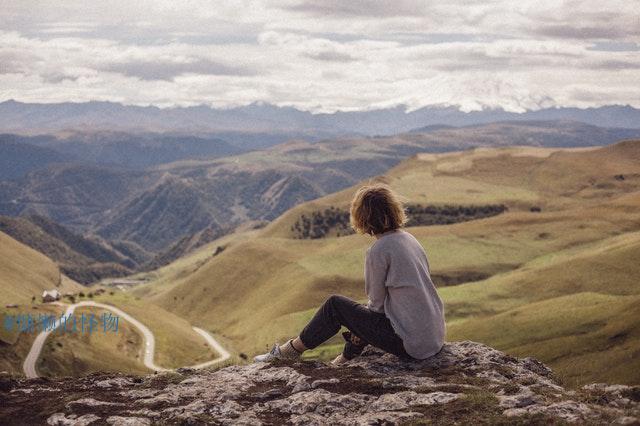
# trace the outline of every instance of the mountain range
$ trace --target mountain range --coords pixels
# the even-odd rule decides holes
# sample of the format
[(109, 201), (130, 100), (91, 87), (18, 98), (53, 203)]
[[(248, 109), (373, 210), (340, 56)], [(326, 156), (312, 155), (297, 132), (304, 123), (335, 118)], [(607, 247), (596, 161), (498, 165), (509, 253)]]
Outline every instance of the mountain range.
[(227, 109), (218, 109), (203, 105), (186, 107), (160, 108), (153, 106), (131, 106), (112, 102), (56, 103), (49, 104), (25, 103), (8, 100), (0, 103), (0, 132), (34, 134), (66, 131), (70, 130), (144, 132), (208, 132), (231, 131), (272, 133), (277, 132), (295, 132), (308, 137), (326, 137), (349, 134), (374, 135), (389, 135), (433, 125), (460, 126), (476, 125), (500, 121), (574, 120), (605, 127), (640, 128), (640, 110), (630, 106), (614, 105), (583, 109), (577, 108), (549, 108), (518, 113), (498, 109), (464, 112), (455, 106), (430, 106), (410, 111), (404, 106), (364, 111), (339, 111), (332, 113), (313, 113), (286, 106), (282, 107), (264, 103), (258, 103)]
[(443, 152), (482, 147), (501, 147), (514, 145), (564, 147), (605, 145), (622, 139), (640, 137), (640, 129), (603, 128), (572, 121), (506, 122), (458, 128), (443, 127), (423, 129), (388, 137), (368, 137), (356, 136), (325, 139), (318, 141), (293, 140), (258, 150), (243, 150), (240, 142), (230, 143), (222, 139), (142, 134), (103, 133), (72, 135), (65, 137), (4, 135), (0, 136), (4, 180), (0, 180), (0, 214), (12, 216), (45, 216), (80, 233), (95, 233), (112, 242), (134, 244), (142, 258), (177, 249), (172, 246), (184, 238), (208, 229), (207, 235), (219, 236), (246, 222), (270, 221), (294, 205), (347, 187), (363, 179), (382, 173), (407, 157), (424, 152)]

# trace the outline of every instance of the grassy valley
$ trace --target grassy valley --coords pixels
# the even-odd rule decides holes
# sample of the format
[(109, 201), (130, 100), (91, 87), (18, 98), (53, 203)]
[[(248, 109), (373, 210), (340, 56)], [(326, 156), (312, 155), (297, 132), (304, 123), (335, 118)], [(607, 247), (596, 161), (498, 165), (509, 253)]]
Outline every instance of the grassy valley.
[[(149, 370), (142, 364), (142, 353), (143, 341), (141, 336), (127, 323), (123, 321), (119, 324), (117, 333), (98, 330), (90, 334), (78, 332), (72, 333), (54, 333), (48, 338), (37, 364), (38, 373), (45, 376), (78, 376), (100, 371), (118, 371), (133, 374), (148, 374)], [(101, 315), (101, 310), (81, 308), (74, 313), (78, 316)]]
[[(73, 301), (91, 300), (117, 306), (146, 325), (155, 336), (156, 346), (155, 360), (158, 365), (169, 368), (198, 364), (218, 356), (191, 327), (187, 321), (147, 301), (119, 291), (105, 291), (100, 296), (94, 287), (88, 289), (67, 277), (53, 261), (37, 251), (0, 232), (0, 287), (2, 291), (0, 311), (4, 321), (21, 316), (30, 316), (36, 322), (40, 315), (53, 315), (58, 317), (65, 311), (63, 306), (40, 303), (43, 290), (57, 289), (61, 294), (74, 294)], [(97, 331), (90, 335), (86, 333), (53, 333), (47, 340), (37, 366), (39, 374), (47, 375), (72, 375), (85, 374), (96, 371), (123, 371), (142, 374), (150, 372), (142, 363), (142, 337), (137, 330), (121, 318), (118, 333)], [(1, 370), (22, 375), (22, 364), (40, 328), (35, 322), (33, 330), (20, 330), (16, 324), (10, 330), (5, 323), (0, 333)], [(103, 310), (85, 307), (77, 310), (73, 316), (93, 314), (99, 317)], [(65, 297), (60, 302), (69, 303), (69, 298)]]
[[(121, 318), (118, 325), (118, 332), (105, 331), (99, 328), (92, 333), (54, 333), (49, 337), (38, 363), (38, 371), (43, 375), (56, 376), (83, 375), (99, 371), (118, 371), (136, 374), (147, 374), (151, 371), (142, 364), (143, 338), (137, 330)], [(97, 302), (103, 302), (116, 306), (144, 323), (154, 333), (156, 349), (154, 362), (164, 368), (175, 368), (198, 364), (214, 358), (218, 355), (208, 347), (202, 338), (193, 331), (187, 321), (148, 302), (121, 292), (114, 295), (105, 295), (91, 299)], [(105, 310), (98, 308), (84, 308), (77, 309), (75, 314), (78, 318), (83, 314), (87, 317), (92, 314), (99, 319)]]

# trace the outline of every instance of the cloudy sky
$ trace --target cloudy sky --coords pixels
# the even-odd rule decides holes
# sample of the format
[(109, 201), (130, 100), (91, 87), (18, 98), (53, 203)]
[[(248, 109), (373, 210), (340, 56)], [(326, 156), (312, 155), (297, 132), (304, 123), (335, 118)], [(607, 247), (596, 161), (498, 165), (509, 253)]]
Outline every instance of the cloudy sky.
[(108, 100), (129, 104), (166, 106), (205, 104), (223, 108), (260, 101), (318, 111), (371, 109), (405, 104), (410, 110), (431, 104), (458, 105), (464, 110), (498, 106), (513, 111), (554, 106), (597, 106), (607, 104), (629, 104), (640, 108), (640, 0), (596, 0), (574, 1), (548, 0), (449, 0), (445, 1), (287, 0), (239, 1), (176, 0), (128, 1), (0, 0), (0, 101), (12, 99), (28, 102)]

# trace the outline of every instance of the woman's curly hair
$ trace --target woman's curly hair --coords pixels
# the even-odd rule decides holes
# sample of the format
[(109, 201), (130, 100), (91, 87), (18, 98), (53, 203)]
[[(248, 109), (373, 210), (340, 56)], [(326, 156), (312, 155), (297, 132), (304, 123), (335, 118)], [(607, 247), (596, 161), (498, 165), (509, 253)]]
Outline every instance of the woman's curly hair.
[(361, 187), (356, 193), (351, 203), (350, 212), (350, 220), (352, 228), (357, 232), (363, 234), (378, 235), (388, 231), (399, 229), (408, 221), (402, 203), (388, 185), (380, 183), (376, 183)]

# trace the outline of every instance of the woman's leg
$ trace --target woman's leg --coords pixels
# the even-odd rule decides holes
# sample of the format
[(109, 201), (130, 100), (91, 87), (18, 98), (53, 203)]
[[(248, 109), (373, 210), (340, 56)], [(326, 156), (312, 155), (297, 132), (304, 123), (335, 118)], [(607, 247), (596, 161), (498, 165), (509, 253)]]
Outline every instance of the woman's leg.
[[(332, 295), (324, 303), (300, 334), (299, 339), (307, 349), (312, 349), (318, 346), (336, 334), (342, 326), (348, 328), (352, 333), (363, 341), (364, 345), (370, 344), (400, 357), (409, 357), (404, 348), (400, 337), (396, 335), (389, 321), (383, 313), (373, 312), (365, 306), (343, 296)], [(345, 358), (351, 358), (354, 354), (346, 353)]]

